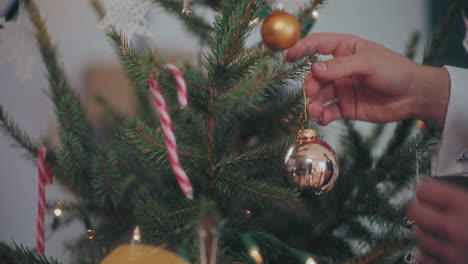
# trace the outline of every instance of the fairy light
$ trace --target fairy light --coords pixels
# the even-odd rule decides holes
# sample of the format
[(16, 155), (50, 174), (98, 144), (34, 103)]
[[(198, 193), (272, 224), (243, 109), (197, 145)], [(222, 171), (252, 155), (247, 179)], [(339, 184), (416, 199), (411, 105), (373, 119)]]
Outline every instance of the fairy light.
[(311, 257), (307, 259), (305, 263), (306, 264), (317, 264), (319, 263), (314, 260), (316, 259), (314, 259)]
[(95, 231), (92, 229), (88, 229), (87, 232), (87, 236), (89, 240), (93, 240), (95, 237)]
[(141, 241), (140, 230), (138, 226), (136, 226), (133, 232), (133, 234), (132, 241), (139, 242)]
[(60, 208), (56, 208), (55, 207), (54, 212), (55, 217), (60, 217), (62, 214), (62, 210)]
[(313, 15), (311, 16), (315, 19), (318, 19), (320, 15), (318, 11), (319, 10), (313, 10), (311, 15)]
[(261, 264), (263, 263), (263, 259), (258, 248), (254, 247), (249, 249), (249, 253), (250, 257), (254, 260), (256, 264)]
[(61, 217), (63, 212), (61, 208), (62, 208), (62, 203), (59, 201), (57, 201), (55, 207), (53, 211), (54, 215), (56, 218), (60, 218)]

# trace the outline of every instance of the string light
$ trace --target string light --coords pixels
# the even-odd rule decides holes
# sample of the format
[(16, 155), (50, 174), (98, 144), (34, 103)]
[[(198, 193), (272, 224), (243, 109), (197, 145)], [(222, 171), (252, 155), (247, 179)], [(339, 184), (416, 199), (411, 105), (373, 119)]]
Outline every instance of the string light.
[(138, 226), (136, 226), (133, 232), (133, 234), (132, 241), (139, 242), (141, 241), (140, 230)]
[(62, 203), (59, 201), (57, 201), (55, 207), (53, 211), (55, 217), (58, 218), (62, 216)]
[(314, 260), (316, 259), (314, 259), (311, 257), (307, 259), (305, 263), (306, 264), (317, 264), (319, 263)]
[(254, 247), (254, 248), (249, 249), (249, 254), (253, 260), (254, 260), (256, 264), (261, 264), (263, 263), (263, 259), (258, 248)]
[(320, 15), (318, 11), (319, 10), (313, 10), (312, 12), (312, 16), (314, 19), (318, 19)]
[(89, 240), (93, 240), (95, 237), (95, 231), (92, 229), (88, 229), (87, 232), (87, 236)]

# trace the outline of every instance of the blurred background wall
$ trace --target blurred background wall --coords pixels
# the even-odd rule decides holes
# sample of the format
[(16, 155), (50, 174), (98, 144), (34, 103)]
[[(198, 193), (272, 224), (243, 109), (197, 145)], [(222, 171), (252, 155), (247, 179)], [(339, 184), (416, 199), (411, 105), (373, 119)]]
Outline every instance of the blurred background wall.
[[(407, 40), (412, 32), (416, 30), (422, 33), (417, 60), (421, 59), (421, 53), (427, 38), (429, 22), (428, 2), (424, 0), (329, 0), (320, 13), (320, 17), (312, 32), (329, 32), (350, 33), (382, 44), (399, 53), (404, 53)], [(118, 73), (118, 62), (103, 32), (97, 28), (98, 20), (86, 0), (39, 0), (38, 3), (43, 13), (51, 35), (57, 46), (65, 69), (74, 88), (82, 94), (86, 94), (88, 75), (97, 73), (94, 68), (116, 68)], [(10, 147), (11, 143), (6, 136), (0, 135), (0, 240), (14, 241), (35, 247), (35, 228), (37, 185), (37, 173), (34, 165), (21, 157), (21, 152)], [(47, 84), (42, 66), (38, 66), (31, 81), (23, 84), (18, 82), (15, 75), (15, 65), (0, 65), (0, 102), (17, 122), (36, 140), (51, 134), (54, 117), (53, 107), (47, 95)], [(162, 13), (161, 9), (154, 7), (148, 15), (154, 30), (155, 40), (139, 42), (155, 45), (171, 57), (195, 58), (200, 49), (198, 41), (185, 32), (181, 24), (169, 15)], [(46, 244), (46, 254), (53, 256), (67, 264), (68, 255), (64, 251), (64, 242), (86, 233), (82, 223), (76, 222), (50, 236)], [(321, 130), (325, 137), (335, 148), (339, 149), (338, 135), (340, 124), (333, 124)], [(47, 187), (47, 201), (74, 199), (56, 185)], [(288, 11), (293, 11), (307, 0), (281, 0)], [(249, 42), (259, 41), (259, 27)], [(200, 11), (208, 17), (212, 15), (212, 11)], [(113, 73), (101, 73), (111, 79)], [(364, 130), (369, 125), (359, 124)], [(51, 216), (45, 221), (50, 224)]]

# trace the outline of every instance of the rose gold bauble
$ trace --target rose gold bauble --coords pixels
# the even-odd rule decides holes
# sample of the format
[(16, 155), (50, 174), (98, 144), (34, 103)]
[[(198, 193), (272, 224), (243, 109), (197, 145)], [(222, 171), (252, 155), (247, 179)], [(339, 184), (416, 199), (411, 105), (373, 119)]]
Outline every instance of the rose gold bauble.
[(291, 47), (299, 40), (301, 33), (301, 26), (299, 20), (293, 15), (286, 12), (282, 10), (275, 10), (266, 17), (262, 25), (261, 31), (262, 37), (264, 44), (273, 49), (278, 50), (283, 50), (287, 49)]
[(297, 142), (289, 148), (285, 158), (286, 172), (286, 180), (292, 187), (296, 187), (305, 193), (311, 193), (318, 196), (329, 192), (333, 187), (338, 177), (339, 169), (337, 155), (330, 145), (317, 137), (317, 132), (313, 129), (299, 130), (299, 138)]

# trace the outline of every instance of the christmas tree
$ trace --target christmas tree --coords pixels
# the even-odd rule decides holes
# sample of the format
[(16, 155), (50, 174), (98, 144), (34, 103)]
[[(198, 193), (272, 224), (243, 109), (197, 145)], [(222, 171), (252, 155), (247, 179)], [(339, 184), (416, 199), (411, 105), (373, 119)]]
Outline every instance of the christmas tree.
[[(138, 99), (138, 114), (131, 118), (124, 118), (109, 106), (104, 141), (98, 140), (78, 97), (71, 87), (35, 1), (29, 0), (27, 10), (36, 32), (35, 38), (47, 71), (50, 91), (60, 129), (60, 143), (57, 147), (46, 142), (36, 143), (10, 117), (0, 105), (0, 126), (33, 162), (42, 155), (45, 178), (52, 169), (54, 180), (73, 192), (79, 203), (49, 204), (45, 206), (79, 214), (87, 228), (87, 234), (71, 244), (76, 263), (99, 263), (133, 238), (130, 250), (142, 249), (145, 244), (164, 248), (175, 253), (180, 260), (195, 263), (401, 263), (416, 244), (412, 236), (412, 225), (405, 216), (405, 208), (410, 198), (402, 198), (401, 194), (411, 189), (415, 179), (415, 172), (427, 170), (431, 141), (441, 130), (429, 122), (420, 133), (415, 133), (416, 119), (399, 122), (383, 151), (377, 158), (372, 150), (382, 137), (386, 125), (376, 125), (369, 137), (362, 136), (351, 121), (344, 121), (343, 149), (339, 156), (339, 178), (331, 190), (324, 195), (288, 185), (284, 159), (288, 148), (297, 143), (297, 132), (304, 124), (302, 88), (286, 92), (284, 87), (291, 83), (300, 83), (310, 66), (318, 58), (315, 54), (293, 63), (285, 63), (283, 54), (260, 44), (249, 48), (244, 44), (252, 29), (272, 11), (272, 3), (268, 1), (205, 1), (195, 3), (215, 8), (216, 14), (212, 26), (194, 14), (188, 19), (187, 1), (154, 0), (141, 2), (158, 4), (181, 19), (190, 31), (210, 48), (202, 58), (203, 68), (189, 64), (179, 65), (180, 72), (173, 68), (154, 50), (137, 50), (120, 27), (106, 27), (107, 35), (127, 72)], [(0, 260), (5, 263), (58, 263), (32, 249), (9, 242), (0, 242)], [(437, 29), (423, 62), (430, 65), (437, 54), (441, 40), (455, 16), (467, 4), (459, 0), (450, 9), (446, 18)], [(310, 33), (316, 18), (314, 14), (323, 4), (321, 0), (312, 0), (295, 14), (300, 22), (299, 34), (303, 37)], [(412, 58), (418, 40), (416, 34), (409, 40), (407, 57)], [(180, 74), (184, 76), (188, 97), (187, 107), (181, 96)], [(103, 17), (107, 14), (97, 0), (91, 0), (97, 15)], [(61, 224), (58, 216), (51, 225), (44, 224), (44, 228), (54, 228)], [(168, 105), (166, 113), (161, 101), (162, 97)], [(169, 118), (175, 137), (170, 137)], [(103, 106), (107, 106), (104, 98), (98, 98)], [(154, 256), (153, 263), (164, 263)], [(153, 103), (152, 94), (156, 101), (157, 112)]]

